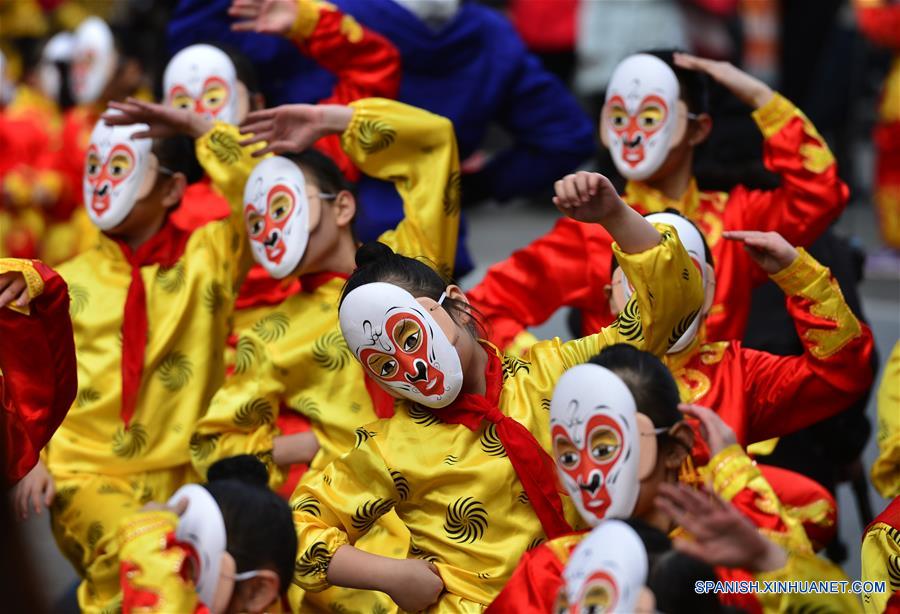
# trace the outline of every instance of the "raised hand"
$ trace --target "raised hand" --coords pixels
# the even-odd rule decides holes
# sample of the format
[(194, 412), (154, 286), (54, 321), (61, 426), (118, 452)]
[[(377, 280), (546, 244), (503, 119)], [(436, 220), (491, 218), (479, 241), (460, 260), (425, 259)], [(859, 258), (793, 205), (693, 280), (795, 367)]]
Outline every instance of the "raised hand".
[(728, 62), (707, 59), (683, 53), (674, 53), (674, 63), (681, 68), (703, 72), (732, 92), (741, 101), (755, 109), (761, 107), (770, 101), (774, 95), (773, 90), (766, 84)]
[(160, 104), (146, 102), (133, 98), (128, 98), (125, 103), (115, 102), (110, 102), (108, 107), (115, 109), (118, 113), (105, 112), (102, 116), (106, 124), (114, 126), (141, 123), (147, 124), (150, 129), (133, 134), (133, 138), (146, 138), (169, 137), (181, 134), (187, 135), (193, 138), (198, 138), (210, 130), (214, 123), (200, 114), (188, 109), (180, 109)]
[(27, 284), (22, 273), (17, 271), (9, 271), (4, 273), (0, 273), (0, 310), (8, 305), (14, 304), (18, 307), (25, 307), (30, 301)]
[(246, 146), (263, 141), (267, 141), (267, 146), (253, 153), (257, 157), (270, 153), (299, 152), (308, 148), (320, 138), (327, 135), (342, 133), (348, 127), (353, 115), (353, 108), (341, 105), (322, 105), (292, 104), (253, 112), (248, 115), (240, 127), (241, 133), (250, 136), (239, 144)]
[(609, 179), (598, 173), (581, 171), (568, 175), (555, 182), (554, 186), (555, 194), (552, 201), (560, 211), (567, 216), (578, 221), (589, 223), (601, 223), (613, 213), (625, 206)]
[(29, 507), (33, 508), (35, 514), (40, 515), (44, 506), (49, 507), (53, 502), (56, 493), (54, 480), (43, 463), (39, 461), (31, 471), (16, 484), (13, 489), (13, 494), (15, 509), (19, 519), (23, 521), (29, 517)]
[(737, 442), (735, 433), (715, 412), (708, 408), (697, 405), (687, 404), (679, 404), (678, 408), (682, 412), (695, 417), (700, 421), (702, 434), (710, 448), (710, 452), (714, 455)]
[(413, 612), (419, 612), (434, 604), (444, 589), (444, 584), (435, 565), (430, 562), (418, 559), (396, 560), (396, 566), (392, 574), (392, 581), (386, 592), (402, 611)]
[(741, 568), (756, 572), (773, 571), (782, 567), (787, 563), (787, 554), (778, 545), (764, 537), (750, 521), (731, 505), (723, 501), (719, 497), (684, 486), (665, 483), (660, 485), (659, 492), (655, 502), (658, 508), (669, 516), (693, 538), (677, 538), (672, 542), (675, 549), (714, 566)]
[(767, 273), (771, 275), (780, 271), (791, 265), (799, 255), (796, 249), (782, 236), (776, 232), (746, 231), (725, 231), (722, 236), (729, 240), (741, 241), (751, 258)]
[(295, 22), (299, 11), (297, 0), (233, 0), (228, 12), (229, 16), (238, 19), (230, 28), (234, 31), (247, 31), (285, 36), (289, 33)]

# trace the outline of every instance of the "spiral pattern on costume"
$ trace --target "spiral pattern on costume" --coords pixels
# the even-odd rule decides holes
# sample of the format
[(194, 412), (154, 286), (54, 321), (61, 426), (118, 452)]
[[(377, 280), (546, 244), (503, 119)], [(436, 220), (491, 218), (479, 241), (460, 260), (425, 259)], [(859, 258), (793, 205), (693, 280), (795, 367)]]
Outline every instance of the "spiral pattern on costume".
[(215, 448), (220, 435), (219, 433), (202, 434), (194, 432), (191, 436), (189, 443), (189, 447), (192, 457), (198, 461), (202, 461), (209, 457)]
[(282, 337), (286, 332), (290, 325), (290, 320), (288, 316), (281, 312), (273, 312), (261, 318), (253, 325), (252, 330), (265, 342), (270, 343)]
[(495, 424), (489, 424), (484, 430), (480, 439), (481, 449), (490, 456), (499, 457), (506, 456), (506, 452), (497, 432), (497, 428)]
[(235, 164), (241, 157), (241, 148), (236, 138), (232, 135), (221, 130), (217, 130), (212, 133), (207, 141), (209, 148), (219, 161), (225, 164)]
[(127, 458), (132, 458), (140, 454), (146, 446), (148, 438), (148, 434), (145, 428), (139, 423), (133, 422), (126, 429), (123, 425), (118, 427), (113, 437), (112, 446), (113, 453), (117, 456)]
[(386, 123), (380, 120), (365, 120), (360, 123), (358, 131), (358, 139), (362, 150), (368, 154), (373, 154), (386, 149), (391, 146), (396, 136), (395, 130)]
[(409, 498), (410, 488), (409, 483), (406, 477), (402, 475), (399, 471), (391, 470), (390, 473), (396, 490), (401, 501), (405, 501)]
[(643, 332), (641, 320), (641, 316), (638, 304), (634, 297), (625, 304), (625, 306), (622, 312), (618, 315), (614, 324), (625, 339), (632, 341), (637, 341), (643, 339)]
[(300, 576), (308, 576), (321, 574), (325, 574), (330, 564), (332, 556), (324, 542), (314, 542), (295, 562), (295, 575)]
[(459, 460), (460, 459), (456, 456), (451, 454), (449, 454), (444, 458), (443, 463), (449, 466), (452, 466), (456, 464)]
[(203, 299), (203, 303), (206, 309), (213, 315), (225, 305), (225, 294), (222, 283), (216, 281), (211, 281), (204, 290)]
[(449, 216), (454, 215), (459, 213), (461, 208), (461, 176), (459, 171), (453, 171), (450, 174), (445, 185), (443, 199), (443, 208), (445, 215)]
[(114, 484), (107, 482), (103, 482), (97, 490), (97, 494), (102, 495), (110, 495), (114, 494), (116, 495), (127, 494), (127, 491), (126, 491)]
[(355, 445), (356, 448), (360, 447), (360, 445), (369, 439), (375, 436), (374, 432), (370, 431), (363, 427), (358, 427), (355, 431), (356, 440)]
[(183, 261), (178, 261), (173, 267), (160, 267), (157, 271), (155, 276), (157, 282), (162, 290), (170, 294), (174, 294), (183, 288), (185, 284), (185, 269)]
[(80, 408), (97, 401), (101, 398), (101, 393), (95, 389), (90, 387), (86, 387), (78, 390), (75, 401), (76, 406)]
[(527, 494), (524, 490), (523, 490), (518, 493), (516, 500), (520, 503), (523, 504), (529, 504), (530, 500)]
[(248, 372), (257, 358), (255, 345), (252, 340), (244, 336), (238, 339), (236, 347), (234, 374), (242, 374)]
[(87, 289), (83, 286), (76, 284), (68, 284), (70, 303), (69, 308), (70, 316), (74, 317), (80, 314), (85, 308), (89, 301), (90, 295)]
[(395, 504), (394, 500), (378, 498), (365, 503), (358, 507), (351, 519), (351, 524), (356, 531), (364, 532), (369, 530), (379, 518), (390, 511)]
[(545, 539), (541, 537), (537, 537), (532, 540), (531, 541), (527, 547), (527, 550), (532, 550), (537, 547), (544, 543)]
[(306, 495), (290, 503), (293, 511), (308, 514), (316, 517), (320, 517), (320, 504), (318, 500), (311, 495)]
[(260, 427), (273, 421), (274, 417), (274, 412), (271, 404), (266, 400), (258, 398), (242, 404), (235, 415), (234, 422), (236, 426), (249, 429)]
[(296, 411), (311, 419), (318, 419), (321, 412), (319, 406), (312, 398), (305, 396), (298, 396), (290, 402), (290, 407)]
[(549, 413), (550, 409), (551, 400), (547, 398), (542, 398), (540, 402), (541, 408)]
[(331, 331), (318, 338), (313, 346), (313, 359), (320, 367), (328, 371), (335, 371), (344, 368), (352, 358), (351, 353), (342, 335), (339, 331)]
[(668, 339), (668, 347), (670, 347), (676, 343), (687, 331), (692, 324), (695, 318), (699, 313), (699, 309), (690, 313), (679, 321), (678, 322), (673, 329)]
[(411, 542), (410, 545), (410, 553), (413, 557), (427, 561), (433, 563), (440, 561), (438, 557), (425, 551), (417, 546)]
[(504, 355), (503, 358), (502, 363), (504, 374), (504, 379), (516, 375), (520, 370), (524, 370), (526, 374), (530, 372), (530, 362), (518, 357), (511, 355)]
[(189, 381), (192, 375), (192, 365), (190, 361), (184, 353), (178, 350), (173, 350), (162, 359), (157, 367), (157, 374), (164, 387), (171, 392), (176, 392), (183, 388)]
[(78, 489), (76, 486), (65, 486), (58, 489), (55, 496), (51, 507), (59, 513), (61, 513), (67, 510), (71, 504), (74, 497)]
[(408, 413), (413, 422), (421, 426), (431, 426), (442, 422), (433, 412), (432, 412), (422, 408), (417, 405), (409, 406)]
[(443, 528), (450, 539), (459, 543), (472, 543), (482, 537), (488, 525), (488, 514), (483, 504), (472, 497), (459, 498), (448, 507)]
[(86, 541), (90, 551), (94, 551), (98, 544), (104, 533), (104, 529), (103, 524), (99, 521), (95, 521), (90, 524), (86, 533)]

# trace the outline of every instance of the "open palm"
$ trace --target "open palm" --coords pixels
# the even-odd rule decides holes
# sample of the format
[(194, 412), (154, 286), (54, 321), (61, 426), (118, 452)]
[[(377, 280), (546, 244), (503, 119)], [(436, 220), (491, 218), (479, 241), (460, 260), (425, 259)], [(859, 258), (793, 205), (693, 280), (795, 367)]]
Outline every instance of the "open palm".
[(295, 0), (233, 0), (228, 12), (230, 16), (240, 20), (232, 24), (232, 31), (250, 31), (261, 33), (284, 35), (288, 34), (296, 21), (299, 6)]
[(181, 109), (160, 104), (145, 102), (129, 97), (125, 103), (110, 102), (109, 107), (118, 112), (114, 113), (107, 112), (102, 116), (107, 125), (128, 125), (140, 123), (148, 124), (149, 129), (134, 134), (134, 138), (164, 138), (182, 134), (197, 138), (201, 136), (211, 129), (212, 122), (199, 113), (186, 109)]

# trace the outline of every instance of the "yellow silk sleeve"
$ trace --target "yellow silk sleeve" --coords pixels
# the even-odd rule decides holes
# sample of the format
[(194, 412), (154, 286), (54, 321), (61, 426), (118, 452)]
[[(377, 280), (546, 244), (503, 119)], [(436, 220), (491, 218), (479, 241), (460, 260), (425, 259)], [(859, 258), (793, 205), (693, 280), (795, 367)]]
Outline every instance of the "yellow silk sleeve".
[[(125, 609), (143, 612), (194, 612), (199, 602), (196, 590), (192, 583), (183, 580), (178, 572), (189, 562), (187, 549), (175, 546), (169, 547), (167, 536), (174, 533), (177, 526), (177, 515), (168, 511), (137, 512), (124, 520), (117, 533), (119, 552), (120, 580), (123, 586), (123, 605)], [(142, 604), (154, 603), (148, 606)]]
[[(711, 481), (714, 492), (726, 502), (732, 502), (741, 491), (749, 490), (752, 494), (752, 509), (745, 507), (741, 510), (752, 519), (754, 514), (779, 517), (785, 528), (784, 532), (760, 529), (762, 533), (791, 552), (805, 552), (812, 553), (812, 547), (800, 521), (792, 516), (785, 510), (776, 494), (755, 463), (738, 444), (732, 444), (713, 456), (707, 466), (701, 469), (705, 476)], [(749, 504), (745, 501), (741, 501), (744, 506)]]
[(223, 122), (216, 122), (209, 131), (196, 140), (195, 145), (197, 159), (217, 190), (229, 203), (231, 213), (227, 221), (228, 237), (223, 237), (220, 243), (222, 250), (229, 250), (235, 265), (232, 272), (235, 289), (239, 286), (252, 264), (252, 259), (243, 219), (243, 193), (245, 184), (256, 165), (264, 158), (251, 156), (253, 152), (265, 146), (263, 142), (247, 147), (241, 147), (239, 143), (242, 138), (237, 127)]
[(320, 591), (328, 587), (326, 576), (331, 559), (338, 548), (346, 544), (351, 544), (368, 532), (380, 517), (390, 512), (401, 498), (395, 487), (391, 472), (386, 465), (377, 443), (379, 422), (362, 428), (365, 433), (358, 446), (334, 461), (316, 478), (309, 483), (301, 481), (290, 500), (298, 539), (298, 555), (295, 566), (294, 583), (307, 590)]
[[(14, 272), (21, 273), (26, 283), (29, 300), (33, 300), (43, 292), (44, 286), (43, 279), (34, 266), (32, 261), (27, 259), (5, 258), (0, 258), (0, 275), (7, 273)], [(13, 303), (9, 303), (8, 308), (25, 315), (29, 315), (30, 311), (29, 306), (19, 307)]]
[[(611, 325), (603, 328), (599, 333), (561, 344), (557, 341), (546, 342), (557, 346), (564, 370), (585, 362), (607, 346), (619, 343), (627, 343), (657, 355), (663, 355), (672, 344), (680, 338), (702, 306), (703, 292), (699, 273), (672, 228), (662, 224), (656, 224), (662, 238), (658, 245), (646, 251), (634, 254), (625, 254), (614, 244), (613, 249), (618, 262), (634, 288), (634, 293), (623, 310)], [(532, 360), (539, 361), (538, 349), (546, 346), (542, 342), (532, 349)]]
[(871, 478), (874, 485), (885, 498), (900, 496), (900, 342), (897, 341), (885, 365), (877, 396), (878, 417), (877, 422), (877, 440), (880, 452), (871, 469)]
[(869, 528), (863, 539), (861, 554), (861, 581), (885, 582), (885, 592), (864, 594), (863, 599), (864, 610), (868, 614), (879, 614), (884, 611), (887, 603), (892, 593), (900, 589), (900, 531), (882, 522), (876, 522)]
[[(850, 592), (839, 593), (760, 592), (755, 595), (765, 613), (789, 612), (810, 612), (821, 611), (849, 613), (860, 612), (861, 608), (858, 598)], [(811, 553), (789, 551), (787, 565), (777, 570), (754, 574), (755, 579), (761, 583), (774, 581), (785, 582), (799, 581), (850, 582), (842, 570), (831, 562)]]
[(276, 423), (284, 387), (277, 374), (265, 343), (252, 332), (247, 331), (237, 341), (234, 370), (213, 398), (206, 414), (198, 421), (190, 440), (191, 461), (201, 476), (205, 476), (211, 464), (223, 458), (243, 454), (255, 455), (268, 466), (271, 487), (276, 490), (286, 478), (285, 471), (274, 463), (272, 455), (274, 438), (281, 434)]
[(424, 256), (445, 276), (451, 276), (456, 252), (460, 207), (460, 179), (457, 143), (452, 123), (448, 119), (396, 101), (378, 98), (369, 98), (350, 103), (355, 112), (350, 124), (341, 137), (343, 149), (359, 168), (367, 175), (392, 182), (404, 202), (404, 218), (396, 228), (381, 235), (378, 240), (388, 245), (396, 252), (412, 257)]

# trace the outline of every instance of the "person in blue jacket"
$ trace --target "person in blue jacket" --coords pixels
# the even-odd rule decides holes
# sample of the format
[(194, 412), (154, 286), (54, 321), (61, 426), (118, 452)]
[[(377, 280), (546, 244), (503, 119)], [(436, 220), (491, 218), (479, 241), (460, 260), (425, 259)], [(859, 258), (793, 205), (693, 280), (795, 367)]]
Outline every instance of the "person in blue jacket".
[[(509, 21), (496, 11), (473, 2), (454, 0), (332, 0), (340, 9), (393, 42), (402, 54), (403, 72), (398, 100), (452, 119), (463, 160), (480, 149), (490, 126), (496, 123), (510, 136), (512, 144), (492, 157), (478, 171), (462, 176), (463, 201), (474, 202), (490, 198), (501, 202), (547, 189), (557, 178), (572, 171), (596, 151), (593, 124), (564, 85), (529, 52)], [(171, 52), (200, 40), (217, 40), (237, 46), (257, 64), (263, 89), (270, 104), (314, 102), (328, 95), (333, 84), (329, 74), (304, 58), (298, 58), (295, 48), (288, 41), (258, 34), (230, 32), (231, 19), (226, 12), (231, 0), (181, 0), (170, 18), (168, 35)], [(358, 215), (356, 230), (362, 241), (374, 240), (382, 232), (397, 225), (402, 217), (402, 204), (392, 184), (365, 178), (359, 183), (361, 201), (368, 204)], [(457, 276), (470, 270), (472, 265), (462, 235), (456, 266)]]

